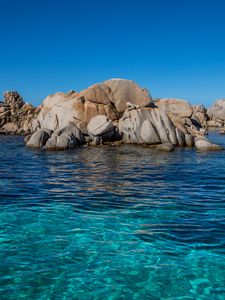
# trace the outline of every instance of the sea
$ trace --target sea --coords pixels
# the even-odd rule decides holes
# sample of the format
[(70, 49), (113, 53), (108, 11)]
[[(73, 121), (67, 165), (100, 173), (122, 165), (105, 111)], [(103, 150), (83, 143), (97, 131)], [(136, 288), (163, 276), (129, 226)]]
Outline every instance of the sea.
[[(49, 152), (26, 148), (22, 137), (8, 136), (0, 136), (0, 299), (34, 299), (47, 300), (52, 299), (105, 300), (140, 300), (182, 300), (225, 299), (225, 151), (199, 152), (192, 148), (178, 148), (172, 153), (159, 153), (153, 147), (132, 145), (88, 147), (81, 147), (71, 151)], [(225, 147), (225, 136), (212, 131), (209, 135), (210, 140)]]

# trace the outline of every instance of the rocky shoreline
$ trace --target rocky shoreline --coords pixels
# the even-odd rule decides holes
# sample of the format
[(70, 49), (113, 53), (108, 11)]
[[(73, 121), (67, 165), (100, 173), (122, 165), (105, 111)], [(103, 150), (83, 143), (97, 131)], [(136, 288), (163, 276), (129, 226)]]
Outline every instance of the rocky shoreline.
[(225, 100), (218, 100), (208, 109), (201, 105), (192, 105), (186, 101), (178, 99), (153, 99), (147, 90), (140, 87), (132, 80), (112, 79), (102, 83), (96, 84), (80, 92), (71, 91), (67, 93), (57, 93), (46, 97), (40, 107), (36, 108), (29, 103), (25, 103), (20, 95), (16, 92), (5, 92), (3, 100), (0, 104), (0, 134), (14, 134), (25, 135), (25, 143), (27, 147), (37, 148), (49, 150), (63, 150), (76, 148), (77, 146), (86, 144), (94, 146), (107, 143), (115, 143), (153, 145), (160, 151), (173, 151), (174, 147), (195, 147), (201, 151), (222, 149), (219, 145), (212, 144), (206, 137), (208, 129), (212, 127), (221, 128), (221, 133), (225, 133), (224, 129), (225, 123)]

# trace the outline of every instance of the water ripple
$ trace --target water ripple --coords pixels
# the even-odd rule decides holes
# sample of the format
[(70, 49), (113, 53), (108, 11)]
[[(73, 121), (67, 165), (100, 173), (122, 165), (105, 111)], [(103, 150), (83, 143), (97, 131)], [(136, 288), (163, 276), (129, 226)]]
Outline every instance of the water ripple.
[[(74, 151), (60, 152), (46, 152), (24, 148), (21, 137), (0, 136), (0, 151), (1, 155), (0, 178), (0, 299), (153, 299), (210, 299), (224, 299), (225, 257), (225, 190), (224, 186), (225, 174), (224, 152), (199, 153), (191, 149), (178, 149), (172, 153), (157, 153), (153, 148), (132, 145), (117, 147), (109, 146), (94, 148), (79, 148)], [(225, 145), (224, 137), (212, 132), (210, 138), (216, 142)]]

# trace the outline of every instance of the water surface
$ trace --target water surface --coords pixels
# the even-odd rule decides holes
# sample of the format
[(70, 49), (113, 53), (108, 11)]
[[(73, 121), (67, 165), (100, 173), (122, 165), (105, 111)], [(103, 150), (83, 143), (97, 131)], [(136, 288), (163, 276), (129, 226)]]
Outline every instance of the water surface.
[[(172, 153), (158, 153), (152, 148), (130, 145), (117, 147), (109, 146), (94, 148), (79, 148), (73, 151), (61, 152), (47, 152), (25, 148), (21, 137), (0, 136), (0, 151), (1, 155), (0, 172), (0, 299), (82, 299), (86, 300), (99, 299), (184, 299), (225, 299), (225, 152), (198, 153), (193, 149), (178, 149)], [(225, 137), (212, 132), (209, 138), (225, 146)]]

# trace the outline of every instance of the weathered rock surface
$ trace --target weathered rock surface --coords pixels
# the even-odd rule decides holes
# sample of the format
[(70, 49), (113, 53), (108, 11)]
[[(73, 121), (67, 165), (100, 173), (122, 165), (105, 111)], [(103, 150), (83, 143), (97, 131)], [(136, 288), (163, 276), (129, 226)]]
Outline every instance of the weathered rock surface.
[(209, 118), (209, 120), (207, 123), (208, 126), (216, 127), (220, 127), (224, 126), (225, 122), (225, 99), (220, 99), (222, 100), (216, 100), (218, 101), (214, 102), (212, 106), (207, 109), (207, 114)]
[(205, 132), (200, 129), (201, 125), (196, 126), (191, 118), (193, 111), (192, 106), (187, 102), (174, 99), (163, 99), (155, 102), (155, 107), (137, 108), (128, 108), (125, 112), (123, 116), (119, 121), (119, 130), (123, 138), (124, 143), (152, 144), (165, 143), (170, 143), (181, 147), (185, 146), (192, 147), (194, 144), (194, 137), (203, 136)]
[(166, 143), (171, 143), (177, 146), (177, 139), (175, 127), (165, 112), (160, 110), (156, 108), (139, 108), (141, 109), (126, 110), (123, 116), (119, 121), (119, 131), (123, 138), (123, 143), (151, 144)]
[(192, 107), (191, 104), (186, 101), (178, 99), (174, 99), (166, 98), (164, 99), (160, 99), (155, 102), (155, 104), (158, 108), (166, 113), (173, 123), (175, 127), (185, 134), (190, 134), (193, 136), (197, 136), (204, 135), (206, 131), (200, 130), (202, 126), (196, 115), (196, 111), (200, 109), (199, 107), (197, 108)]
[(152, 99), (147, 89), (144, 89), (137, 85), (134, 81), (130, 80), (113, 79), (104, 82), (105, 85), (110, 88), (114, 105), (117, 111), (120, 115), (126, 110), (127, 106), (127, 102), (138, 106), (143, 107), (149, 106), (152, 101)]
[(179, 118), (189, 118), (192, 116), (193, 112), (193, 107), (187, 101), (179, 99), (169, 98), (164, 98), (166, 99), (161, 99), (156, 102), (155, 103), (155, 104), (159, 109), (164, 111), (169, 115), (171, 114), (178, 117)]

